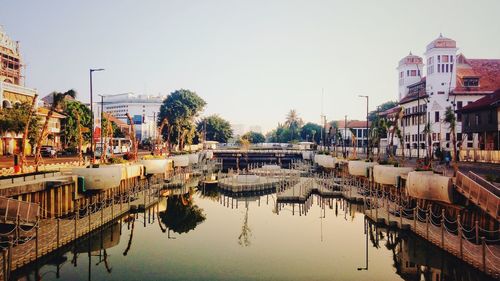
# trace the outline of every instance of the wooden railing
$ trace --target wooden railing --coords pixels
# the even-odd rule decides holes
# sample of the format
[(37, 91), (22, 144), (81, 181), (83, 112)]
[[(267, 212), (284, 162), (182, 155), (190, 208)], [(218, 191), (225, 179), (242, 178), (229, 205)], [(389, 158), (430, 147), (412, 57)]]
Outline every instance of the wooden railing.
[(467, 175), (459, 171), (457, 174), (455, 183), (458, 191), (465, 195), (466, 197), (497, 220), (499, 220), (500, 204), (500, 197), (496, 194), (500, 194), (500, 190), (495, 186), (479, 176), (471, 172)]
[(0, 223), (20, 224), (35, 224), (40, 213), (40, 209), (38, 204), (24, 201), (17, 200), (5, 197), (0, 197)]

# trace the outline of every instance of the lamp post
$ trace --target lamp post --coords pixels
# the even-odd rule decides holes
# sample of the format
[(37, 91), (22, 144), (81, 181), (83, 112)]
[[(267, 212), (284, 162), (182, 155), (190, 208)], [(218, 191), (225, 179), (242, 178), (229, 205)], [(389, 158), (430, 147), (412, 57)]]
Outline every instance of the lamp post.
[[(90, 99), (91, 119), (91, 147), (90, 151), (92, 155), (92, 165), (95, 161), (94, 148), (94, 121), (93, 102), (93, 87), (92, 76), (93, 72), (101, 71), (105, 71), (104, 70), (103, 68), (99, 68), (97, 69), (91, 69), (89, 70), (90, 78)], [(102, 136), (102, 131), (101, 134)]]
[(101, 133), (100, 134), (100, 139), (101, 151), (101, 155), (106, 152), (102, 150), (104, 149), (103, 142), (103, 128), (104, 110), (104, 97), (103, 95), (99, 95), (101, 98), (101, 104), (100, 129)]
[(359, 95), (359, 97), (366, 98), (366, 136), (367, 140), (366, 145), (366, 158), (369, 159), (369, 154), (370, 149), (369, 142), (369, 110), (369, 96), (365, 95)]
[(345, 142), (345, 141), (347, 138), (347, 115), (345, 115), (344, 130), (343, 147), (344, 145), (344, 157), (348, 158), (347, 157), (347, 146)]

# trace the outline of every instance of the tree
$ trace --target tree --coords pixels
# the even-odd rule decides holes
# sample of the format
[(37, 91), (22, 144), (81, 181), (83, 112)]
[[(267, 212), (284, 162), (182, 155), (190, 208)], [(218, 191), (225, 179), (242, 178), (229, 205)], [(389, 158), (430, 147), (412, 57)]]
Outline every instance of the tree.
[(205, 140), (218, 141), (216, 142), (225, 143), (232, 137), (233, 133), (230, 122), (226, 120), (217, 115), (211, 115), (200, 120), (197, 124), (197, 131), (200, 135), (204, 136)]
[(0, 109), (0, 134), (4, 134), (8, 132), (13, 132), (17, 134), (24, 133), (26, 130), (26, 126), (28, 123), (28, 132), (26, 137), (29, 144), (33, 147), (35, 143), (38, 138), (39, 131), (40, 129), (39, 120), (36, 114), (30, 113), (32, 110), (32, 105), (28, 103), (17, 103), (11, 108), (6, 108)]
[(162, 133), (165, 138), (169, 140), (173, 139), (173, 142), (178, 145), (180, 150), (182, 150), (185, 142), (190, 142), (194, 136), (194, 134), (187, 134), (194, 129), (194, 118), (198, 116), (206, 104), (206, 102), (195, 93), (188, 90), (181, 89), (173, 92), (164, 100), (160, 108), (160, 112), (158, 118), (158, 126), (166, 119), (170, 125), (169, 129), (165, 127)]
[(308, 141), (314, 142), (319, 144), (321, 135), (320, 133), (322, 129), (323, 128), (319, 125), (314, 123), (308, 122), (301, 128), (300, 135), (303, 141)]
[(369, 112), (369, 116), (368, 117), (369, 121), (374, 121), (378, 115), (378, 113), (385, 111), (398, 105), (399, 104), (395, 101), (388, 101), (378, 106), (376, 110)]
[(265, 140), (265, 138), (263, 134), (261, 133), (251, 131), (246, 133), (242, 136), (242, 139), (245, 139), (249, 141), (250, 143), (254, 144), (259, 143), (263, 143)]
[(61, 138), (64, 148), (74, 148), (78, 147), (79, 140), (77, 120), (77, 114), (80, 119), (80, 123), (81, 127), (87, 129), (82, 131), (82, 138), (83, 144), (90, 142), (91, 137), (91, 133), (89, 128), (91, 127), (91, 112), (89, 108), (81, 102), (73, 100), (67, 100), (64, 107), (63, 114), (67, 117), (62, 120), (61, 124), (62, 130)]
[(51, 94), (53, 98), (51, 107), (47, 114), (44, 124), (42, 128), (38, 139), (36, 143), (35, 162), (35, 168), (38, 173), (38, 167), (42, 158), (41, 153), (41, 146), (42, 140), (46, 138), (48, 133), (47, 131), (49, 122), (54, 112), (61, 112), (66, 96), (70, 96), (74, 98), (76, 97), (76, 92), (72, 89), (66, 92), (62, 93), (54, 92)]
[(300, 128), (301, 128), (303, 124), (303, 120), (299, 117), (297, 112), (295, 109), (291, 109), (293, 110), (290, 110), (286, 117), (285, 126), (289, 128), (291, 133), (291, 140), (294, 140), (294, 137), (299, 135)]
[(456, 176), (458, 168), (456, 159), (457, 155), (456, 134), (456, 118), (454, 110), (449, 106), (446, 109), (444, 120), (445, 123), (447, 123), (450, 129), (451, 136), (452, 140), (453, 151), (452, 155), (452, 159), (454, 172), (454, 176)]

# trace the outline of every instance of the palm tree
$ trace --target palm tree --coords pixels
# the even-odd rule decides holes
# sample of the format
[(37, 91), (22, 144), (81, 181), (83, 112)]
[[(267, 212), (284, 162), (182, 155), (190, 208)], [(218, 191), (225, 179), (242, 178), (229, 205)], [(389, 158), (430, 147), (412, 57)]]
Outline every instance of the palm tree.
[(54, 112), (59, 111), (62, 109), (66, 96), (71, 96), (69, 97), (76, 98), (76, 92), (72, 89), (63, 93), (53, 92), (52, 95), (53, 98), (51, 107), (46, 116), (40, 135), (36, 143), (35, 164), (35, 168), (38, 173), (38, 167), (42, 158), (41, 155), (41, 144), (43, 139), (47, 138), (47, 131), (49, 122), (52, 117)]
[(297, 111), (295, 109), (291, 109), (293, 110), (290, 110), (286, 117), (285, 126), (286, 126), (290, 129), (291, 133), (291, 138), (293, 141), (294, 135), (294, 133), (303, 125), (303, 121), (298, 115)]
[(443, 121), (449, 125), (452, 141), (453, 149), (452, 160), (454, 172), (454, 176), (456, 175), (458, 168), (456, 158), (456, 152), (457, 154), (456, 147), (456, 118), (454, 110), (450, 107), (450, 106), (446, 108), (445, 116)]
[(21, 162), (20, 160), (21, 166), (21, 172), (24, 172), (24, 165), (26, 162), (25, 152), (26, 142), (29, 132), (30, 122), (32, 118), (32, 114), (34, 113), (34, 108), (36, 104), (36, 100), (38, 96), (36, 93), (33, 98), (30, 110), (27, 117), (21, 144)]

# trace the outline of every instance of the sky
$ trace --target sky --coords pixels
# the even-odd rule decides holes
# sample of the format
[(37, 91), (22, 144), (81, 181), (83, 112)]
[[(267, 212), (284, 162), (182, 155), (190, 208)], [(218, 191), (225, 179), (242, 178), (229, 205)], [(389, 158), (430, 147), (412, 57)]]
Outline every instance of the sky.
[(459, 52), (470, 58), (500, 58), (500, 24), (497, 19), (500, 8), (500, 0), (461, 1), (455, 0), (412, 1), (398, 0), (351, 0), (347, 1), (293, 0), (220, 0), (134, 1), (130, 0), (98, 1), (14, 1), (0, 0), (0, 23), (12, 39), (20, 41), (22, 54), (26, 65), (26, 86), (38, 89), (40, 96), (56, 91), (77, 90), (79, 100), (89, 101), (89, 68), (106, 68), (104, 72), (94, 73), (94, 94), (113, 94), (129, 92), (152, 94), (167, 94), (182, 88), (194, 91), (208, 103), (202, 115), (218, 114), (234, 124), (257, 125), (268, 131), (284, 120), (288, 110), (296, 109), (305, 122), (320, 122), (322, 111), (328, 120), (351, 119), (364, 119), (366, 115), (366, 101), (357, 95), (370, 95), (370, 111), (387, 100), (396, 100), (398, 81), (396, 68), (399, 60), (410, 52), (423, 56), (427, 44), (442, 34), (457, 41)]

